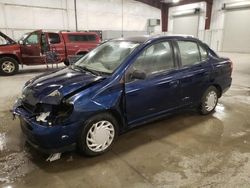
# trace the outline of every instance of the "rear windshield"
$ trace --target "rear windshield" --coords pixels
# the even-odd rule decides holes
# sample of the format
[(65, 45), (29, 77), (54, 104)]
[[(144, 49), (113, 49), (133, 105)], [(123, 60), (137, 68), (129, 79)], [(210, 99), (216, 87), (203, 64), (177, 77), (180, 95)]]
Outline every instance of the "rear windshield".
[(91, 34), (79, 35), (69, 34), (68, 37), (69, 41), (74, 42), (91, 42), (96, 41), (96, 35)]

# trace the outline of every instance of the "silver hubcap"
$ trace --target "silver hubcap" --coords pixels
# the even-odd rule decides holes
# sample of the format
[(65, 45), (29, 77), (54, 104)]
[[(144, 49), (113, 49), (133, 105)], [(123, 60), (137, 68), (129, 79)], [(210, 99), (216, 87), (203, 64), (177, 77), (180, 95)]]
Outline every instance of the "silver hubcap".
[(4, 61), (6, 62), (3, 62), (2, 66), (2, 70), (7, 73), (10, 73), (14, 71), (15, 70), (15, 66), (14, 63), (13, 63), (9, 61)]
[(211, 91), (207, 94), (206, 98), (205, 105), (206, 110), (208, 111), (212, 111), (214, 108), (216, 104), (217, 100), (217, 95), (215, 91)]
[(100, 121), (92, 125), (87, 134), (86, 141), (88, 147), (91, 151), (98, 152), (104, 151), (106, 149), (110, 146), (114, 138), (115, 134), (115, 132), (113, 124), (108, 121)]

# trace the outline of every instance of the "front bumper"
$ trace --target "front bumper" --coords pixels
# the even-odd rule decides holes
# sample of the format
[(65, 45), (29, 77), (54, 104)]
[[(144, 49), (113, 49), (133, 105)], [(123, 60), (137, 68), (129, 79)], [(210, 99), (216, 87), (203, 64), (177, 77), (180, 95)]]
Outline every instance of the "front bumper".
[(27, 143), (35, 149), (43, 153), (49, 154), (60, 153), (66, 152), (68, 151), (72, 151), (76, 149), (76, 143), (74, 143), (70, 145), (64, 146), (60, 148), (49, 149), (47, 148), (43, 148), (38, 145), (35, 144), (28, 139), (27, 140), (26, 139)]
[(63, 125), (46, 126), (40, 125), (40, 124), (36, 122), (35, 117), (32, 117), (29, 112), (28, 112), (24, 109), (20, 107), (16, 108), (13, 113), (19, 116), (22, 131), (24, 134), (28, 143), (36, 149), (42, 151), (40, 152), (49, 153), (56, 153), (61, 152), (70, 151), (75, 149), (76, 143), (78, 136), (79, 131), (80, 133), (80, 123), (76, 122), (77, 123), (72, 123), (68, 125), (62, 126)]

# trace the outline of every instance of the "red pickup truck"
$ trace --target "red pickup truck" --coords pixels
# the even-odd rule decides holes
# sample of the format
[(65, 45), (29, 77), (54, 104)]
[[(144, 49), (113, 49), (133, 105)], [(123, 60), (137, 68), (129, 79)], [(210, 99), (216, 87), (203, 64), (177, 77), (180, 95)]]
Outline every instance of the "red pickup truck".
[(24, 34), (18, 42), (18, 43), (9, 37), (4, 34), (5, 33), (0, 32), (0, 75), (13, 75), (19, 71), (19, 65), (39, 65), (48, 63), (46, 56), (46, 52), (52, 52), (56, 55), (57, 59), (56, 63), (63, 62), (68, 66), (70, 56), (79, 55), (84, 55), (97, 46), (101, 42), (100, 38), (98, 34), (94, 32), (57, 32), (59, 33), (51, 32), (43, 32), (42, 30), (38, 30), (33, 32)]

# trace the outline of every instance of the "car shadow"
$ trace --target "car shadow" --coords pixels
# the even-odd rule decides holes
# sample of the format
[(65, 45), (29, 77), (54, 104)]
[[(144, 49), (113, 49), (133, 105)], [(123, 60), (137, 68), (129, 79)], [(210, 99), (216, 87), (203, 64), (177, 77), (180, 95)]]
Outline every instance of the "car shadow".
[(114, 158), (120, 157), (139, 147), (149, 144), (151, 142), (159, 141), (177, 133), (204, 123), (207, 121), (213, 121), (216, 125), (221, 131), (216, 130), (216, 136), (221, 137), (220, 136), (223, 131), (223, 123), (218, 119), (212, 115), (202, 116), (195, 112), (189, 111), (185, 111), (185, 112), (174, 114), (153, 122), (134, 128), (127, 132), (119, 136), (117, 142), (115, 142), (111, 150), (104, 154), (99, 156), (93, 157), (86, 157), (76, 152), (69, 152), (63, 154), (60, 160), (55, 161), (51, 163), (45, 162), (47, 155), (41, 154), (29, 147), (28, 149), (32, 156), (31, 160), (40, 168), (48, 173), (55, 173), (63, 171), (68, 171), (81, 168), (83, 169), (96, 164), (108, 162)]

